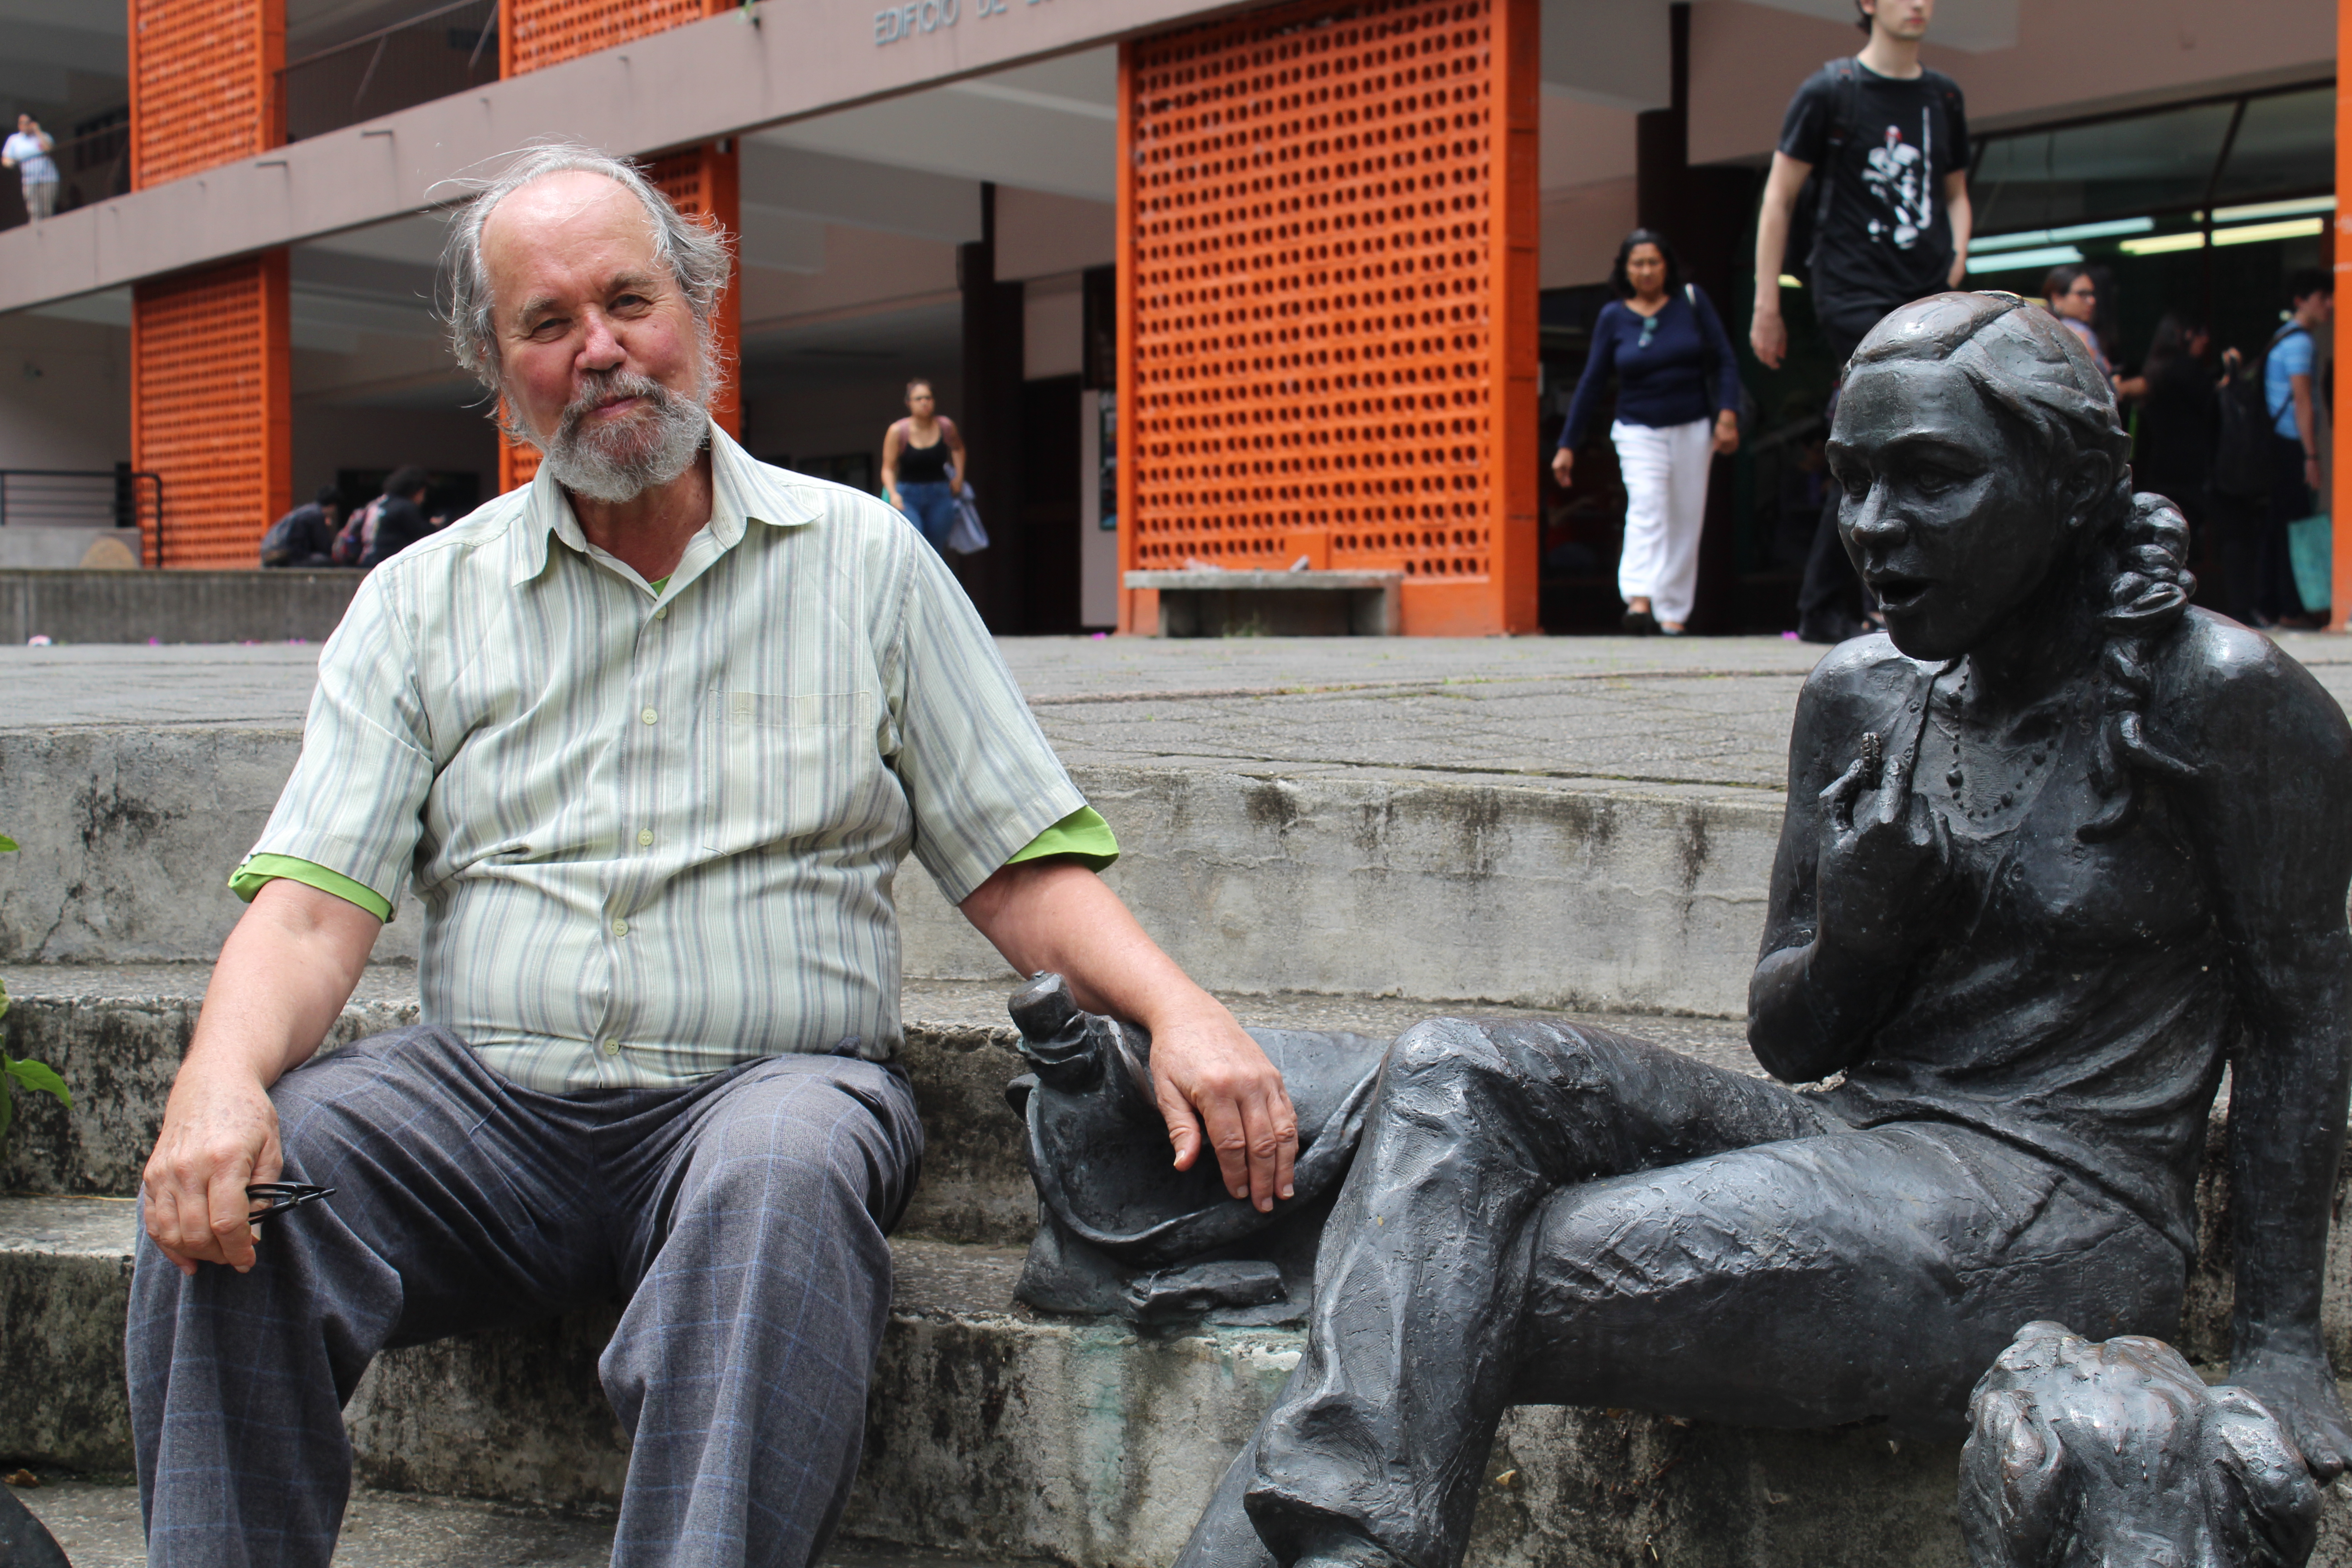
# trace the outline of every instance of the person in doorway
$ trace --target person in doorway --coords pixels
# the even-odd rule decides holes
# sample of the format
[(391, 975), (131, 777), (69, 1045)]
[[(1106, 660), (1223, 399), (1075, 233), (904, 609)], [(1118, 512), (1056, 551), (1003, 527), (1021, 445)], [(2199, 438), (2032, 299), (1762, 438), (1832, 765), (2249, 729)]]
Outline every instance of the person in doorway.
[(328, 568), (336, 565), (331, 552), (341, 504), (339, 488), (331, 484), (319, 487), (312, 501), (295, 508), (278, 521), (266, 532), (259, 553), (262, 568)]
[(1637, 227), (1622, 243), (1610, 276), (1618, 299), (1603, 306), (1593, 327), (1591, 351), (1551, 465), (1562, 489), (1571, 486), (1575, 450), (1588, 430), (1603, 385), (1613, 368), (1619, 379), (1617, 411), (1611, 431), (1627, 493), (1627, 514), (1618, 574), (1625, 632), (1683, 634), (1693, 606), (1712, 458), (1738, 449), (1740, 388), (1736, 355), (1717, 312), (1704, 292), (1684, 281), (1678, 258), (1662, 235)]
[[(2098, 285), (2090, 267), (2065, 263), (2048, 271), (2042, 285), (2046, 309), (2081, 341), (2093, 360), (2121, 396), (2125, 389), (2116, 366), (2102, 342), (2095, 324), (2099, 302)], [(2145, 389), (2143, 384), (2135, 386), (2134, 391)]]
[(19, 113), (16, 131), (0, 147), (0, 167), (17, 171), (28, 217), (36, 223), (54, 216), (60, 180), (58, 169), (51, 155), (55, 144), (32, 114)]
[(2191, 557), (2201, 578), (2224, 576), (2207, 563), (2218, 559), (2207, 492), (2217, 429), (2217, 399), (2220, 374), (2209, 362), (2211, 336), (2202, 322), (2175, 310), (2161, 317), (2141, 367), (2139, 412), (2132, 460), (2137, 482), (2146, 490), (2167, 497), (2179, 508), (2190, 530)]
[[(1834, 363), (1843, 367), (1864, 334), (1885, 314), (1908, 301), (1961, 283), (1972, 218), (1967, 185), (1969, 150), (1964, 100), (1956, 81), (1920, 64), (1920, 45), (1932, 21), (1935, 0), (1856, 0), (1858, 24), (1868, 38), (1859, 56), (1829, 62), (1802, 84), (1788, 108), (1759, 216), (1751, 347), (1765, 367), (1779, 368), (1789, 352), (1779, 279), (1792, 266), (1807, 270), (1814, 310)], [(1799, 635), (1810, 642), (1837, 642), (1865, 629), (1866, 592), (1838, 539), (1834, 501), (1822, 510), (1801, 590)], [(1801, 196), (1811, 231), (1806, 255), (1787, 254)]]
[(2318, 498), (2323, 492), (2319, 405), (2315, 390), (2318, 353), (2316, 333), (2332, 321), (2332, 277), (2326, 270), (2307, 268), (2294, 274), (2287, 286), (2293, 312), (2271, 342), (2261, 371), (2265, 411), (2271, 420), (2273, 460), (2269, 503), (2255, 559), (2255, 625), (2310, 630), (2326, 625), (2326, 614), (2307, 611), (2295, 589), (2289, 553), (2287, 525), (2322, 510)]
[(882, 464), (884, 499), (912, 520), (928, 542), (943, 554), (956, 518), (957, 498), (969, 485), (967, 450), (953, 420), (938, 414), (936, 396), (930, 382), (920, 378), (908, 382), (907, 392), (908, 416), (894, 423), (886, 434)]
[(421, 467), (408, 464), (397, 469), (387, 479), (383, 497), (376, 505), (359, 563), (363, 569), (374, 567), (430, 535), (435, 527), (423, 510), (430, 484), (429, 475)]
[[(730, 250), (629, 164), (581, 147), (526, 149), (452, 221), (446, 272), (453, 349), (544, 456), (535, 478), (370, 573), (324, 651), (297, 768), (232, 888), (252, 902), (225, 944), (145, 1173), (127, 1344), (133, 1446), (152, 1568), (244, 1563), (328, 1568), (352, 1479), (341, 1407), (378, 1351), (618, 1299), (625, 1303), (598, 1370), (631, 1447), (611, 1561), (619, 1568), (801, 1568), (821, 1558), (854, 1480), (892, 1279), (887, 1234), (908, 1201), (924, 1142), (900, 1043), (897, 871), (909, 851), (1017, 973), (1058, 972), (1087, 1002), (1150, 1030), (1152, 1085), (1181, 1168), (1212, 1158), (1228, 1193), (1266, 1210), (1293, 1193), (1297, 1117), (1263, 1050), (1160, 952), (1097, 874), (1118, 847), (1056, 759), (973, 608), (940, 560), (872, 497), (756, 462), (709, 418)], [(423, 904), (420, 1024), (318, 1055), (396, 900), (413, 884)], [(253, 1239), (247, 1186), (283, 1179), (334, 1189)]]

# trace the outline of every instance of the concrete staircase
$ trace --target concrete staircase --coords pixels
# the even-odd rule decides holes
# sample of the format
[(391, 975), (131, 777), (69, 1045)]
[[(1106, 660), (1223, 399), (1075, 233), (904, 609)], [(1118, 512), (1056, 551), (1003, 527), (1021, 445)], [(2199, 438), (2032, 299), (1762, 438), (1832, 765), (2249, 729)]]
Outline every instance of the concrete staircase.
[[(1045, 653), (1009, 648), (1044, 724), (1128, 850), (1111, 880), (1180, 960), (1252, 1022), (1388, 1035), (1438, 1011), (1607, 1008), (1611, 1025), (1747, 1071), (1740, 1013), (1777, 833), (1787, 713), (1805, 663), (1775, 646), (1743, 672), (1703, 644), (1643, 652), (1647, 670), (1531, 643), (1343, 650), (1347, 659), (1417, 658), (1412, 668), (1372, 672), (1315, 644)], [(57, 1471), (118, 1473), (130, 1466), (120, 1349), (138, 1175), (234, 902), (217, 884), (255, 836), (295, 754), (308, 674), (289, 650), (184, 650), (124, 685), (96, 653), (37, 696), (70, 721), (0, 721), (0, 824), (27, 848), (0, 860), (0, 973), (13, 996), (5, 1048), (56, 1064), (78, 1094), (74, 1109), (29, 1103), (1, 1178), (0, 1244), (0, 1458)], [(908, 1056), (931, 1141), (923, 1183), (897, 1239), (898, 1298), (871, 1404), (866, 1457), (836, 1561), (910, 1550), (1128, 1568), (1171, 1561), (1217, 1478), (1297, 1357), (1294, 1331), (1213, 1329), (1158, 1335), (1025, 1311), (1010, 1296), (1035, 1212), (1002, 1087), (1020, 1068), (1002, 1007), (1012, 979), (919, 874), (899, 879), (906, 924)], [(1622, 1411), (1524, 1408), (1506, 1422), (1478, 1512), (1477, 1568), (1588, 1568), (1653, 1562), (1713, 1568), (1958, 1568), (1954, 1447), (1893, 1444), (1871, 1430), (1786, 1434), (1705, 1426)], [(524, 1331), (480, 1335), (383, 1356), (347, 1412), (362, 1482), (398, 1492), (593, 1514), (616, 1500), (625, 1450), (593, 1374), (611, 1314), (591, 1310)], [(2179, 1342), (2203, 1364), (2223, 1355), (2228, 1311), (2221, 1124), (2216, 1120), (2199, 1196), (2207, 1249)], [(343, 1043), (414, 1017), (412, 901), (330, 1043)], [(2326, 1328), (2339, 1366), (2352, 1366), (2352, 1232), (2332, 1245)], [(2338, 1483), (2317, 1563), (2352, 1567), (2352, 1487)], [(1072, 672), (1076, 656), (1129, 662)]]
[[(908, 1057), (936, 1152), (898, 1237), (897, 1303), (871, 1404), (866, 1458), (845, 1531), (863, 1543), (1139, 1568), (1172, 1558), (1218, 1475), (1297, 1360), (1295, 1331), (1208, 1329), (1153, 1337), (1120, 1325), (1046, 1318), (1016, 1307), (1010, 1297), (1034, 1212), (1002, 1085), (1019, 1069), (998, 987), (915, 983), (908, 989)], [(131, 1465), (120, 1344), (136, 1213), (129, 1193), (198, 1005), (205, 970), (196, 965), (0, 970), (16, 1002), (5, 1026), (9, 1052), (48, 1059), (82, 1090), (70, 1113), (42, 1100), (26, 1108), (0, 1187), (57, 1195), (0, 1198), (0, 1365), (16, 1370), (0, 1412), (0, 1457), (66, 1471), (120, 1472)], [(1554, 1568), (1652, 1561), (1703, 1564), (1959, 1564), (1950, 1510), (1957, 1450), (1892, 1443), (1866, 1430), (1822, 1435), (1714, 1429), (1627, 1412), (1526, 1408), (1507, 1423), (1480, 1512), (1476, 1563)], [(626, 1450), (595, 1381), (594, 1361), (613, 1318), (597, 1309), (525, 1331), (477, 1335), (382, 1357), (347, 1412), (362, 1483), (378, 1488), (592, 1512), (616, 1501)], [(1245, 1018), (1391, 1033), (1428, 1009), (1412, 1003), (1286, 996), (1234, 999)], [(407, 970), (375, 972), (335, 1033), (336, 1044), (412, 1018)], [(2201, 1361), (2219, 1356), (2229, 1307), (2226, 1277), (2205, 1269), (2183, 1342)], [(1740, 1059), (1736, 1023), (1661, 1017), (1648, 1032), (1717, 1062)], [(2340, 1358), (2352, 1349), (2352, 1295), (2339, 1273), (2329, 1296), (2329, 1334)], [(2209, 1230), (2219, 1216), (2219, 1165), (2203, 1184)], [(2352, 1563), (2352, 1539), (2322, 1562)]]

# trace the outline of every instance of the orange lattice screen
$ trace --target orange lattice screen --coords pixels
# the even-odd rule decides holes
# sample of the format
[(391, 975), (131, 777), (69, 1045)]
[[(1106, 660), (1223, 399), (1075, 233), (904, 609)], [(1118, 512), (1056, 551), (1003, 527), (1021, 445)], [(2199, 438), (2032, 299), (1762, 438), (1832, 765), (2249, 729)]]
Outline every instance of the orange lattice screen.
[(500, 7), (500, 75), (511, 77), (618, 45), (733, 8), (732, 0), (510, 0)]
[[(258, 543), (268, 524), (291, 506), (290, 374), (288, 336), (289, 252), (282, 247), (231, 263), (134, 284), (131, 333), (132, 392), (132, 468), (162, 476), (161, 561), (170, 567), (257, 567)], [(147, 559), (155, 559), (156, 539), (151, 531), (144, 542)]]
[[(1374, 568), (1406, 572), (1405, 630), (1439, 636), (1537, 628), (1536, 0), (1309, 0), (1129, 42), (1121, 50), (1120, 405), (1128, 412), (1120, 500), (1122, 567), (1170, 569), (1198, 562), (1231, 569)], [(1123, 594), (1123, 627), (1150, 610)]]
[[(740, 222), (740, 148), (732, 140), (723, 144), (709, 144), (650, 160), (646, 171), (655, 184), (688, 216), (721, 226), (732, 248)], [(740, 339), (739, 290), (732, 280), (719, 307), (717, 329), (722, 374), (722, 384), (711, 405), (711, 416), (729, 434), (740, 436), (740, 397), (736, 381)], [(537, 450), (500, 437), (500, 492), (530, 483), (540, 463)]]
[(139, 190), (257, 153), (283, 142), (283, 111), (277, 74), (284, 65), (284, 0), (130, 0), (128, 59), (131, 104), (131, 184)]

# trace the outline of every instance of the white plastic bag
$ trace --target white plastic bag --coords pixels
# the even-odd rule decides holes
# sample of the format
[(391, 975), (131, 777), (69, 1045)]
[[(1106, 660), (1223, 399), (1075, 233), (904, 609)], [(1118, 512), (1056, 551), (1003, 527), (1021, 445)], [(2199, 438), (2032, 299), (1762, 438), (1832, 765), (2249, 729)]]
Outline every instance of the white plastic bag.
[(971, 488), (965, 485), (957, 501), (957, 515), (946, 542), (947, 551), (961, 555), (968, 555), (988, 549), (990, 541), (976, 508)]

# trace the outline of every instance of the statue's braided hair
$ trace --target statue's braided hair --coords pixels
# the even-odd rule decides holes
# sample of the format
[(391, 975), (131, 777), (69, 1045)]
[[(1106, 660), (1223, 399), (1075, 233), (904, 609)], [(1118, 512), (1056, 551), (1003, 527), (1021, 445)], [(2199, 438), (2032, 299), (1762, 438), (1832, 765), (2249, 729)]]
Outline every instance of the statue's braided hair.
[(2110, 482), (2090, 500), (2080, 533), (2085, 579), (2102, 597), (2095, 613), (2105, 636), (2100, 661), (2103, 712), (2091, 778), (2105, 805), (2076, 835), (2085, 843), (2112, 838), (2129, 823), (2137, 805), (2136, 773), (2182, 779), (2190, 768), (2150, 744), (2144, 732), (2144, 710), (2153, 696), (2153, 657), (2183, 620), (2196, 581), (2187, 569), (2188, 532), (2178, 509), (2159, 496), (2132, 492), (2128, 443), (2107, 382), (2077, 337), (2050, 316), (2010, 294), (1951, 292), (1917, 301), (1885, 317), (1864, 339), (1852, 358), (1853, 366), (1906, 359), (1942, 360), (1960, 371), (2001, 420), (2025, 434), (2052, 488), (2087, 453), (2104, 460)]

